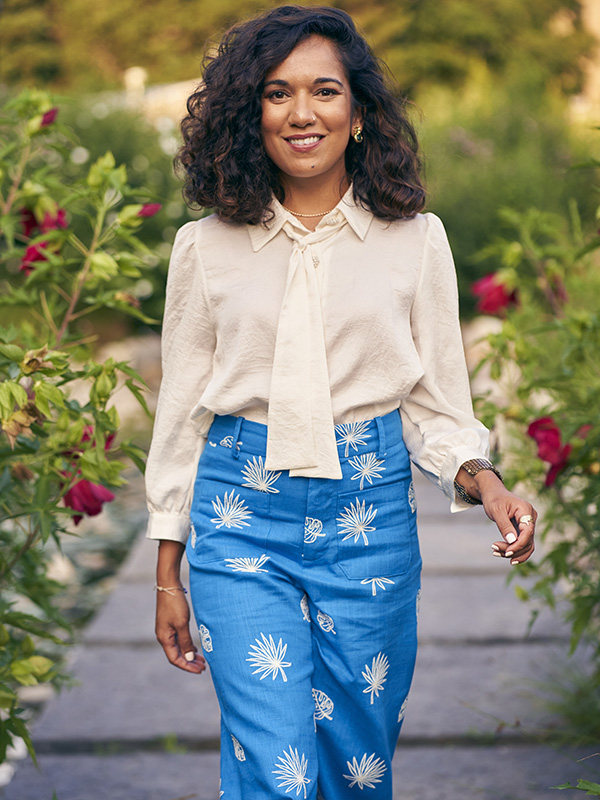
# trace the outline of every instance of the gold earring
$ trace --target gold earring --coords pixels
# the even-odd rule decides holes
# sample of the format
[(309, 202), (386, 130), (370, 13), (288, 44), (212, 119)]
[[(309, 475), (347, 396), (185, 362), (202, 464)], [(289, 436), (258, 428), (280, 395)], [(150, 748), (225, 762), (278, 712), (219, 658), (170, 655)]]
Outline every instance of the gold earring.
[(356, 143), (361, 143), (363, 140), (362, 129), (360, 125), (355, 125), (352, 130), (352, 135)]

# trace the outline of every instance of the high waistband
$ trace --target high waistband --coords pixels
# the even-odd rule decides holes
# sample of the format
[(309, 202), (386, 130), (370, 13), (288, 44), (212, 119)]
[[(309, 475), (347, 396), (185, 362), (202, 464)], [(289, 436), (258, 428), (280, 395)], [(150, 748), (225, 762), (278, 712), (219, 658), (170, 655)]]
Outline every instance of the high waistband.
[[(359, 452), (375, 452), (378, 457), (385, 455), (387, 451), (403, 444), (401, 419), (398, 409), (385, 415), (363, 421), (339, 424), (335, 426), (335, 432), (339, 459), (343, 461), (353, 457)], [(234, 441), (236, 444), (234, 453), (245, 452), (262, 455), (266, 452), (267, 434), (267, 426), (239, 416), (228, 415), (222, 416), (216, 415), (208, 434), (208, 441), (213, 445), (220, 445), (234, 449)]]

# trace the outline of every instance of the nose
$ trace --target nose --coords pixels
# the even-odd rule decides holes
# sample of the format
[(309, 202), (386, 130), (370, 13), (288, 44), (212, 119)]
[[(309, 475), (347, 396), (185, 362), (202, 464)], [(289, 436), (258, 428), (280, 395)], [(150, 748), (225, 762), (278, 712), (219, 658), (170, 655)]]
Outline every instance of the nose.
[(290, 108), (289, 123), (292, 125), (299, 127), (305, 127), (316, 122), (316, 116), (312, 108), (309, 98), (303, 95), (299, 95), (294, 98)]

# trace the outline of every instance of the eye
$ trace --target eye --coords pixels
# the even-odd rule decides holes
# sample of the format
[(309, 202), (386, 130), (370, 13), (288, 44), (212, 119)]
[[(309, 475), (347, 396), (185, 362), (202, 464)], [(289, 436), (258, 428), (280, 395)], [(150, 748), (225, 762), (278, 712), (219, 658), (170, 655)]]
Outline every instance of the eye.
[(338, 95), (339, 93), (336, 89), (328, 87), (323, 87), (316, 93), (323, 97), (332, 97)]
[(276, 101), (280, 101), (285, 99), (288, 95), (282, 90), (271, 90), (266, 96), (267, 99)]

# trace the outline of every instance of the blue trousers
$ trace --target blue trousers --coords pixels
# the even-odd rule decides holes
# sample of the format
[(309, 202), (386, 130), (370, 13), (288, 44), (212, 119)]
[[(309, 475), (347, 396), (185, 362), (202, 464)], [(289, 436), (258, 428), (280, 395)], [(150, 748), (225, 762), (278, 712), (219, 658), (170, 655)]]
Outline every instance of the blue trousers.
[(314, 800), (339, 800), (366, 793), (378, 800), (392, 800), (391, 762), (403, 718), (416, 656), (417, 607), (421, 567), (410, 465), (398, 411), (369, 421), (335, 426), (343, 480), (302, 478), (265, 470), (266, 426), (233, 416), (216, 417), (199, 463), (191, 512), (192, 532), (187, 545), (191, 596), (205, 656), (210, 667), (221, 710), (221, 794), (225, 800), (261, 800), (291, 796)]

